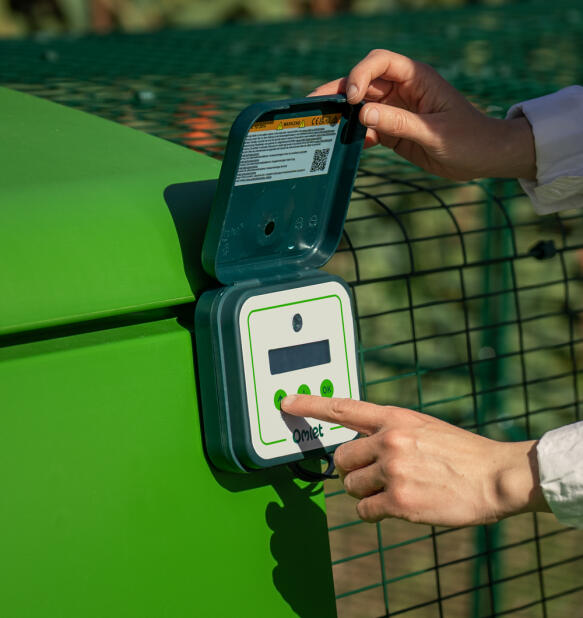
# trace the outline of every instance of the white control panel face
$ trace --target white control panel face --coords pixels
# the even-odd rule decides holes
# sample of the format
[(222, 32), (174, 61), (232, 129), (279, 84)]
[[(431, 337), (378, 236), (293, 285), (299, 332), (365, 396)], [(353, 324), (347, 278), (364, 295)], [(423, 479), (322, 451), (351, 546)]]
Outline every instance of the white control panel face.
[(266, 460), (339, 444), (355, 438), (356, 432), (340, 426), (309, 418), (294, 417), (281, 412), (278, 405), (284, 396), (297, 393), (346, 398), (359, 399), (354, 330), (350, 300), (344, 287), (336, 282), (328, 282), (254, 296), (246, 300), (242, 307), (239, 320), (252, 445), (256, 453)]

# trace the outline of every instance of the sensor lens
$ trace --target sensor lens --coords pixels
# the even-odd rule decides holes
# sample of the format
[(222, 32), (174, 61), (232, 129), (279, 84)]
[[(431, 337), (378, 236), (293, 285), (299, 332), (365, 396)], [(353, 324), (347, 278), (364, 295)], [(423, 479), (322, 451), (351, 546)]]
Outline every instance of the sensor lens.
[(301, 329), (303, 325), (303, 320), (301, 315), (296, 313), (293, 317), (292, 321), (292, 325), (293, 329), (295, 332), (299, 332)]

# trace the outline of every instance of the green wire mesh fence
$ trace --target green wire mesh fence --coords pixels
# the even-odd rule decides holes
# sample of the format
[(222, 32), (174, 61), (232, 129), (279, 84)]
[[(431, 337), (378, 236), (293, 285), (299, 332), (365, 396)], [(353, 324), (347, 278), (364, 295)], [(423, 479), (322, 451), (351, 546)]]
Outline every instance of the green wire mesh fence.
[[(580, 419), (583, 388), (583, 210), (538, 218), (516, 182), (499, 180), (457, 183), (435, 178), (378, 148), (364, 153), (341, 246), (327, 268), (349, 280), (356, 300), (365, 397), (371, 401), (418, 409), (493, 438), (518, 440), (537, 437), (550, 428)], [(475, 103), (493, 115), (502, 116), (510, 104), (583, 81), (583, 10), (576, 1), (515, 3), (510, 6), (363, 17), (348, 16), (265, 25), (235, 25), (202, 30), (0, 42), (0, 84), (94, 113), (220, 158), (230, 125), (239, 110), (253, 101), (302, 96), (322, 82), (343, 75), (373, 47), (387, 47), (434, 65)], [(444, 529), (389, 520), (376, 525), (365, 524), (356, 518), (354, 502), (336, 481), (326, 487), (332, 556), (339, 616), (360, 618), (381, 616), (434, 617), (485, 616), (558, 617), (583, 615), (583, 558), (582, 533), (560, 526), (551, 516), (522, 515), (489, 527)]]
[[(329, 267), (351, 279), (358, 307), (361, 353), (366, 371), (366, 398), (377, 403), (391, 403), (423, 411), (495, 439), (512, 440), (535, 438), (552, 427), (579, 419), (582, 389), (581, 370), (581, 259), (583, 214), (572, 213), (540, 220), (532, 217), (532, 207), (513, 182), (454, 184), (414, 173), (380, 174), (368, 170), (360, 175), (346, 228), (345, 242)], [(351, 499), (336, 485), (328, 489), (328, 508), (340, 615), (483, 616), (514, 614), (526, 616), (579, 616), (583, 598), (582, 554), (574, 539), (581, 535), (557, 525), (551, 517), (524, 515), (493, 526), (476, 529), (439, 529), (389, 520), (372, 527), (357, 520)]]

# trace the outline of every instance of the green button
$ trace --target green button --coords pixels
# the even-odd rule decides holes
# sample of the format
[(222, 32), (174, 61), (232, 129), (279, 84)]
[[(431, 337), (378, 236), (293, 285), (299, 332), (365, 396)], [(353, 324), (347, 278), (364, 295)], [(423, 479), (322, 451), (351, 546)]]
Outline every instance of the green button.
[(281, 411), (281, 400), (287, 396), (287, 394), (284, 390), (280, 389), (278, 389), (275, 394), (274, 397), (274, 404), (276, 409), (280, 411)]
[(311, 393), (311, 391), (308, 385), (304, 384), (300, 385), (297, 392), (299, 393), (297, 394), (310, 395)]
[(334, 393), (334, 389), (333, 385), (331, 381), (327, 379), (323, 380), (320, 386), (320, 392), (321, 396), (326, 397), (332, 397)]

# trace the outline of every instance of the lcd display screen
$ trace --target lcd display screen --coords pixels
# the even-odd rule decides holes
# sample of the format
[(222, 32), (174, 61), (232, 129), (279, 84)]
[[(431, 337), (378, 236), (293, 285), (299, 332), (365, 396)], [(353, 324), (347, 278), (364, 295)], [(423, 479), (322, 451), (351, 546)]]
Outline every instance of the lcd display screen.
[(330, 352), (329, 339), (316, 342), (268, 350), (270, 369), (272, 375), (325, 364), (330, 362)]

